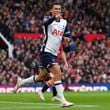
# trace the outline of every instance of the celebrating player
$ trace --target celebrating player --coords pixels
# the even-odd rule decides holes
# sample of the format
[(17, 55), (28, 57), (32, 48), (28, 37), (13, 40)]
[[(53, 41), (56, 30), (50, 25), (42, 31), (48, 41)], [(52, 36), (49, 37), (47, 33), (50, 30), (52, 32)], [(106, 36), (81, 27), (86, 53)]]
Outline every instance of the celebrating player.
[(61, 72), (59, 64), (57, 62), (57, 58), (58, 50), (62, 42), (63, 36), (68, 37), (66, 38), (71, 38), (70, 30), (69, 30), (67, 21), (66, 20), (62, 18), (61, 13), (61, 5), (58, 3), (53, 3), (51, 7), (51, 16), (45, 16), (43, 21), (43, 25), (44, 33), (45, 37), (44, 42), (41, 49), (40, 56), (41, 62), (40, 66), (40, 70), (39, 75), (29, 77), (29, 78), (18, 81), (18, 82), (15, 87), (15, 92), (22, 86), (27, 83), (32, 83), (36, 82), (36, 83), (41, 81), (45, 79), (47, 75), (47, 72), (51, 72), (52, 73), (54, 77), (51, 78), (48, 82), (49, 86), (50, 85), (54, 82), (55, 87), (57, 91), (57, 93), (61, 103), (61, 107), (68, 107), (74, 105), (73, 103), (67, 101), (64, 96), (63, 93), (63, 88), (61, 80), (62, 73)]

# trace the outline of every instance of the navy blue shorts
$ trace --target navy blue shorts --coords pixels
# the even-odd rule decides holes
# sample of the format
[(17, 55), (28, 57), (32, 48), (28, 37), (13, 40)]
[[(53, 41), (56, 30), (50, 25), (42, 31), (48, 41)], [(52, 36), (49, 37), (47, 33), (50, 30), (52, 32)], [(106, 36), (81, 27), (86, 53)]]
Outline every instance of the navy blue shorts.
[(44, 68), (49, 71), (48, 68), (54, 64), (58, 64), (57, 60), (57, 56), (50, 54), (52, 53), (45, 52), (41, 52), (40, 55), (40, 68)]

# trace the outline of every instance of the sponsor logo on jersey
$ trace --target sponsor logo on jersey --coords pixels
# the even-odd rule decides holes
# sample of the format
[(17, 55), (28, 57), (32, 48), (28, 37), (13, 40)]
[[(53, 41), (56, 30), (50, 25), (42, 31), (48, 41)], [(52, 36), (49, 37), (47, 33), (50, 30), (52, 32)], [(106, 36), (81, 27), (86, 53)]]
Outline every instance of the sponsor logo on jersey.
[(63, 36), (63, 31), (59, 30), (54, 28), (52, 31), (52, 35), (57, 36)]

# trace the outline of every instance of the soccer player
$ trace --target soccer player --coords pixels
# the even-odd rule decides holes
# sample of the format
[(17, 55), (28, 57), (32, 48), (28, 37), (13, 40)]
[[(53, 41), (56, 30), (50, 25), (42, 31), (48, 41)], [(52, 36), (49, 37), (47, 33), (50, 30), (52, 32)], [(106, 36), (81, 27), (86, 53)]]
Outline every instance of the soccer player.
[(59, 64), (57, 62), (57, 58), (58, 50), (62, 42), (63, 36), (68, 37), (66, 38), (71, 38), (70, 30), (69, 30), (67, 21), (66, 20), (62, 18), (61, 13), (61, 5), (58, 3), (53, 3), (50, 9), (51, 9), (51, 16), (45, 16), (43, 22), (44, 36), (45, 34), (44, 44), (42, 46), (40, 54), (41, 63), (40, 66), (40, 70), (39, 75), (29, 77), (29, 78), (21, 80), (18, 80), (18, 81), (15, 87), (15, 92), (22, 86), (27, 83), (29, 83), (40, 82), (40, 81), (45, 79), (47, 75), (47, 72), (51, 72), (52, 73), (54, 77), (49, 81), (48, 82), (49, 85), (54, 82), (55, 87), (57, 91), (57, 93), (61, 103), (61, 107), (68, 107), (74, 105), (73, 103), (67, 101), (64, 96), (63, 93), (63, 88), (61, 80), (61, 76), (62, 76), (61, 70)]

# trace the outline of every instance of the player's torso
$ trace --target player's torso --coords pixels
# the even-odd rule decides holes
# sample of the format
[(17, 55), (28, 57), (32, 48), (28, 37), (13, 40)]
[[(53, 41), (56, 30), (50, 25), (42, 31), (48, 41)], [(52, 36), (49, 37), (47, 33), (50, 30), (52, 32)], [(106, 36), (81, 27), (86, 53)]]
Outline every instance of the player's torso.
[(57, 55), (59, 47), (60, 47), (62, 40), (63, 35), (65, 30), (65, 28), (67, 24), (66, 20), (62, 19), (61, 18), (60, 22), (53, 21), (51, 24), (46, 27), (44, 27), (45, 39), (46, 40), (47, 40), (45, 44), (44, 43), (45, 47), (44, 51), (49, 52), (50, 52), (55, 55)]

